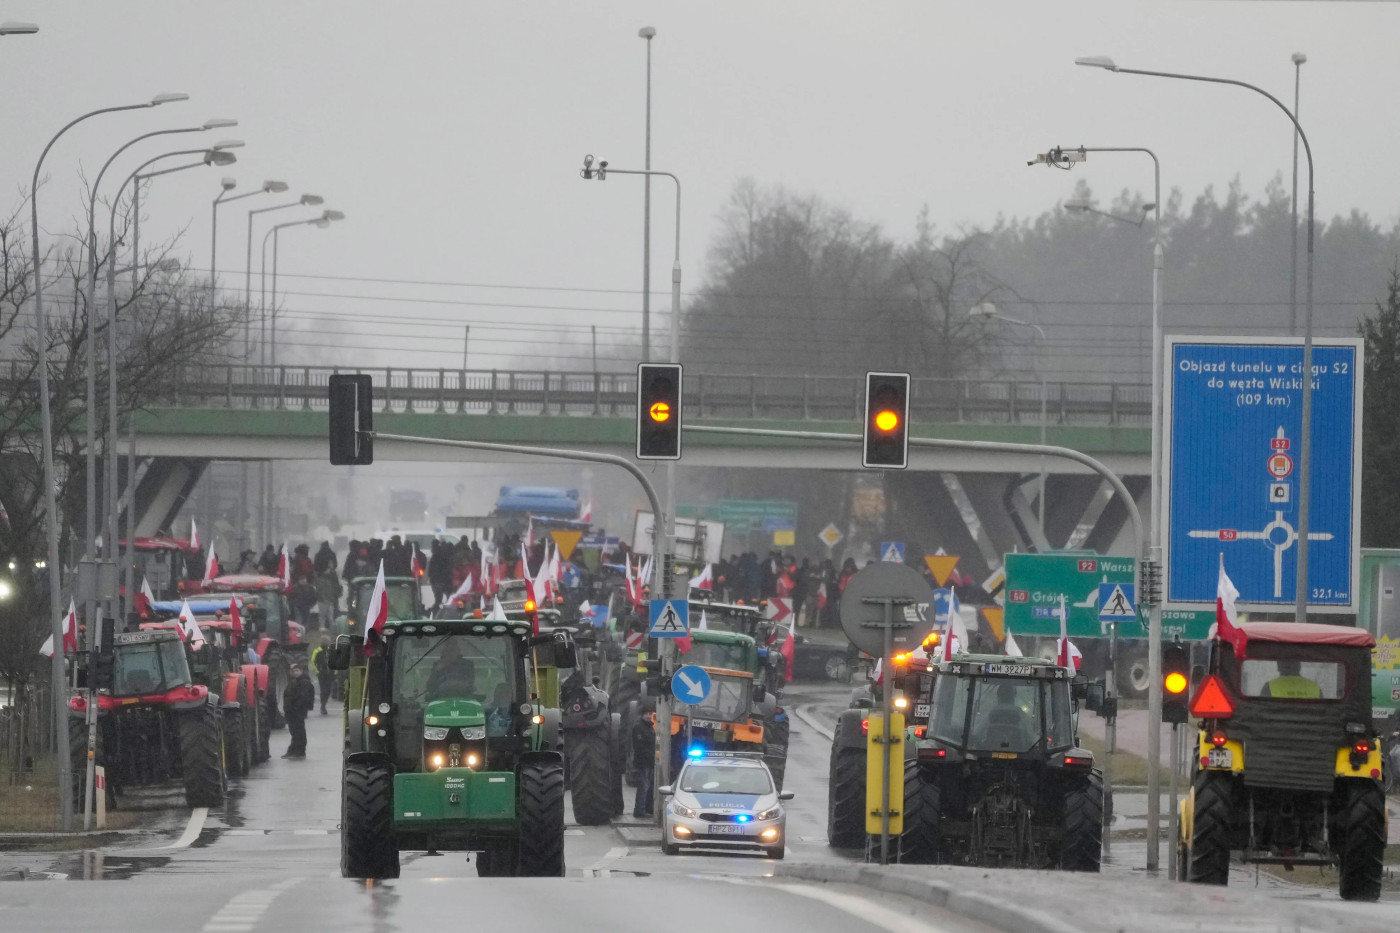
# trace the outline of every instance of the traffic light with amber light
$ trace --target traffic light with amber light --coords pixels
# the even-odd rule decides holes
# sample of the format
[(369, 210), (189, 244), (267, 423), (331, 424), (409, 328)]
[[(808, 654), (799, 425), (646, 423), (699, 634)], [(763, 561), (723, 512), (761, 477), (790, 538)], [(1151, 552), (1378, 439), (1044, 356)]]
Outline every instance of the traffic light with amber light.
[(637, 407), (638, 425), (636, 457), (645, 460), (678, 460), (681, 456), (681, 441), (682, 367), (678, 365), (641, 363), (638, 367), (638, 386)]
[(1182, 642), (1164, 642), (1162, 646), (1162, 721), (1175, 724), (1186, 723), (1190, 717), (1188, 710), (1191, 668), (1191, 654), (1190, 645)]
[(888, 373), (868, 372), (867, 376), (866, 409), (863, 432), (863, 467), (880, 469), (904, 469), (907, 465), (908, 438), (907, 427), (910, 375), (902, 373)]

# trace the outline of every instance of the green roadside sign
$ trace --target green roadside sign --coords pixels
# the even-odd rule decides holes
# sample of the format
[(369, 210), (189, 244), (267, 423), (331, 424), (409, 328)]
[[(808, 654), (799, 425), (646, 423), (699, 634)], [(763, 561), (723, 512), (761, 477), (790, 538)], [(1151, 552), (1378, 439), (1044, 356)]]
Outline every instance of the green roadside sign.
[(691, 503), (682, 503), (677, 506), (677, 514), (682, 517), (699, 518), (723, 522), (728, 531), (743, 534), (763, 526), (764, 519), (777, 519), (795, 523), (798, 515), (797, 503), (791, 500), (771, 499), (730, 499), (705, 504)]
[[(1005, 627), (1016, 635), (1057, 636), (1060, 631), (1059, 605), (1063, 595), (1066, 607), (1068, 633), (1072, 638), (1103, 637), (1109, 634), (1111, 625), (1100, 621), (1098, 601), (1101, 583), (1131, 584), (1134, 580), (1135, 560), (1130, 557), (1103, 557), (1088, 551), (1043, 554), (1010, 554), (1005, 557)], [(1192, 640), (1205, 638), (1214, 619), (1213, 611), (1163, 610), (1163, 637)], [(1118, 623), (1119, 638), (1146, 638), (1146, 617), (1138, 606), (1137, 621)]]

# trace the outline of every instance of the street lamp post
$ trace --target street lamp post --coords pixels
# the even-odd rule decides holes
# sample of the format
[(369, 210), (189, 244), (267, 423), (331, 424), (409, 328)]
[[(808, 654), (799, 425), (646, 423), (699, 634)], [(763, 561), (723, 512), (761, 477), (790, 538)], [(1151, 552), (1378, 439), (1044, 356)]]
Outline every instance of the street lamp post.
[(228, 196), (228, 192), (234, 189), (237, 184), (236, 179), (229, 177), (222, 180), (220, 194), (212, 201), (211, 220), (211, 252), (210, 277), (211, 307), (216, 296), (217, 282), (217, 214), (220, 203), (229, 203), (267, 193), (280, 193), (288, 190), (288, 185), (283, 181), (266, 180), (260, 188), (240, 195)]
[[(594, 156), (586, 155), (581, 173), (582, 178), (604, 181), (609, 173), (640, 175), (647, 179), (654, 175), (668, 177), (675, 183), (676, 193), (674, 252), (672, 278), (669, 362), (679, 364), (679, 326), (682, 271), (680, 261), (681, 203), (681, 183), (674, 173), (651, 170), (630, 170), (610, 168), (606, 161), (599, 161), (594, 169)], [(653, 522), (653, 554), (658, 556), (662, 574), (662, 599), (672, 598), (674, 582), (675, 504), (676, 469), (674, 461), (668, 461), (664, 515)], [(660, 760), (660, 780), (654, 784), (659, 787), (670, 779), (670, 729), (662, 728), (658, 730), (658, 749)], [(661, 696), (658, 700), (658, 722), (670, 722), (670, 705), (666, 698)], [(674, 646), (667, 648), (663, 645), (661, 657), (664, 675), (667, 671), (667, 661), (674, 661)], [(664, 519), (664, 537), (657, 532)], [(654, 801), (659, 802), (659, 794), (654, 794)]]
[[(644, 213), (642, 323), (642, 361), (650, 361), (650, 237), (651, 179), (649, 173), (644, 179)], [(639, 30), (638, 35), (646, 41), (646, 105), (644, 171), (651, 172), (651, 63), (652, 41), (656, 34), (655, 27), (647, 26)]]
[[(1296, 128), (1292, 134), (1292, 192), (1290, 202), (1291, 209), (1290, 294), (1290, 336), (1297, 336), (1297, 260), (1298, 220), (1297, 199), (1298, 177), (1298, 146), (1299, 134)], [(1295, 84), (1294, 115), (1300, 114), (1301, 67), (1307, 60), (1306, 53), (1296, 52), (1290, 57), (1295, 67)]]
[[(1163, 546), (1162, 479), (1162, 279), (1164, 268), (1164, 252), (1160, 219), (1160, 161), (1153, 150), (1143, 147), (1081, 147), (1068, 150), (1058, 147), (1038, 156), (1033, 164), (1043, 163), (1053, 167), (1069, 168), (1078, 162), (1086, 161), (1088, 152), (1117, 152), (1144, 153), (1152, 159), (1154, 167), (1154, 200), (1142, 208), (1142, 217), (1136, 221), (1093, 209), (1088, 203), (1066, 203), (1066, 209), (1086, 211), (1141, 226), (1150, 210), (1154, 215), (1151, 332), (1151, 362), (1150, 493), (1147, 553), (1138, 556), (1151, 561), (1153, 567), (1160, 566)], [(1148, 722), (1158, 724), (1161, 716), (1161, 608), (1155, 600), (1147, 606), (1148, 626)], [(1157, 787), (1160, 757), (1160, 743), (1158, 736), (1148, 744), (1149, 791), (1148, 796), (1148, 839), (1157, 840), (1160, 822), (1160, 805)], [(1114, 624), (1110, 645), (1110, 656), (1106, 686), (1109, 697), (1116, 697), (1116, 624)], [(1159, 863), (1159, 848), (1155, 843), (1148, 846), (1146, 868), (1155, 871)], [(1111, 720), (1107, 726), (1106, 745), (1110, 754), (1116, 751), (1116, 721)], [(1175, 775), (1173, 771), (1172, 825), (1175, 821)], [(1174, 867), (1175, 849), (1169, 847), (1169, 866)], [(1138, 594), (1145, 595), (1146, 587), (1139, 587)]]
[[(49, 140), (36, 163), (31, 186), (31, 237), (39, 392), (47, 554), (46, 558), (49, 586), (51, 633), (56, 647), (63, 644), (58, 539), (58, 525), (48, 371), (48, 336), (43, 307), (43, 281), (39, 240), (37, 194), (43, 162), (55, 143), (72, 127), (92, 117), (104, 114), (154, 107), (164, 103), (188, 99), (187, 95), (162, 93), (143, 103), (103, 108), (86, 113), (70, 121)], [(64, 651), (55, 649), (52, 659), (51, 676), (52, 710), (57, 748), (61, 828), (66, 831), (72, 829), (72, 772), (67, 743), (67, 707), (64, 689)], [(14, 34), (29, 34), (38, 30), (28, 24), (9, 23)]]
[(1280, 109), (1294, 126), (1297, 139), (1301, 141), (1308, 164), (1308, 185), (1304, 336), (1302, 368), (1303, 372), (1299, 477), (1298, 525), (1296, 539), (1298, 548), (1295, 599), (1295, 620), (1301, 622), (1307, 617), (1309, 539), (1311, 486), (1314, 276), (1315, 235), (1314, 228), (1315, 204), (1315, 166), (1309, 140), (1295, 114), (1275, 96), (1257, 86), (1240, 80), (1196, 75), (1125, 68), (1117, 65), (1112, 58), (1103, 55), (1076, 59), (1076, 64), (1104, 69), (1113, 72), (1235, 86), (1252, 91), (1266, 98)]
[[(122, 193), (129, 183), (139, 185), (142, 178), (153, 177), (204, 165), (231, 165), (236, 159), (233, 153), (215, 149), (170, 152), (148, 159), (123, 180), (113, 198), (109, 216), (109, 247), (107, 279), (108, 292), (107, 311), (108, 388), (108, 428), (105, 441), (108, 481), (107, 485), (109, 552), (114, 552), (118, 538), (119, 504), (117, 493), (117, 465), (119, 461), (117, 421), (117, 376), (115, 269), (116, 246), (115, 235), (115, 219)], [(87, 721), (88, 734), (87, 779), (84, 801), (84, 828), (90, 828), (95, 798), (94, 784), (97, 713), (96, 678), (90, 675), (88, 686)], [(140, 174), (143, 169), (157, 161), (182, 155), (202, 155), (201, 161), (144, 175)], [(95, 626), (89, 629), (90, 670), (95, 672), (99, 642)], [(129, 528), (127, 553), (131, 551), (132, 529)], [(122, 613), (122, 604), (117, 600), (117, 615)], [(139, 265), (139, 256), (133, 253), (133, 262)], [(95, 412), (90, 410), (89, 419), (95, 418)], [(134, 475), (128, 477), (128, 483), (134, 482)]]

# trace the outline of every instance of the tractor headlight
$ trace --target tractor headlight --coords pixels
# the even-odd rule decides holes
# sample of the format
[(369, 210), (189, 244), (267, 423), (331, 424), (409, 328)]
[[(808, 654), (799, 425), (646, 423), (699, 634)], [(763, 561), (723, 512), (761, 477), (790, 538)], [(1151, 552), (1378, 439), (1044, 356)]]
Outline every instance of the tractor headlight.
[(463, 739), (468, 741), (475, 740), (484, 740), (486, 736), (486, 728), (483, 724), (482, 726), (460, 727), (460, 732)]
[(759, 821), (766, 821), (776, 819), (781, 815), (782, 810), (780, 806), (775, 806), (757, 815), (755, 819)]
[(694, 819), (698, 818), (698, 813), (694, 810), (678, 803), (673, 802), (670, 806), (673, 814), (690, 819)]
[(424, 727), (423, 734), (424, 739), (432, 741), (441, 741), (446, 739), (449, 731), (448, 727)]

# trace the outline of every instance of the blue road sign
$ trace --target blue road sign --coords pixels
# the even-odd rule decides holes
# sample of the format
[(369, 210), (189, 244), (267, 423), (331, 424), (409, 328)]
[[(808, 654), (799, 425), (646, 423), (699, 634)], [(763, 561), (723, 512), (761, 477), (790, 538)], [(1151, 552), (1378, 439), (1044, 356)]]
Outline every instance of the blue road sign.
[(905, 545), (901, 542), (882, 542), (880, 545), (880, 560), (883, 562), (904, 563)]
[(1098, 615), (1100, 622), (1129, 622), (1136, 621), (1135, 585), (1130, 583), (1100, 583), (1098, 591)]
[(711, 678), (704, 668), (694, 665), (686, 665), (679, 668), (673, 676), (671, 683), (673, 696), (679, 701), (688, 705), (695, 705), (703, 702), (709, 695), (711, 688)]
[[(1240, 593), (1239, 605), (1260, 608), (1293, 605), (1297, 582), (1298, 489), (1303, 378), (1301, 343), (1285, 339), (1169, 337), (1168, 346), (1166, 505), (1167, 518), (1166, 593), (1168, 605), (1215, 602), (1220, 559)], [(1308, 601), (1314, 612), (1354, 612), (1358, 585), (1360, 454), (1363, 345), (1361, 339), (1327, 339), (1314, 344), (1312, 384), (1312, 460), (1309, 538)]]
[(665, 637), (677, 638), (689, 635), (688, 602), (682, 599), (650, 599), (649, 604), (649, 616), (650, 620), (649, 633), (650, 637)]

